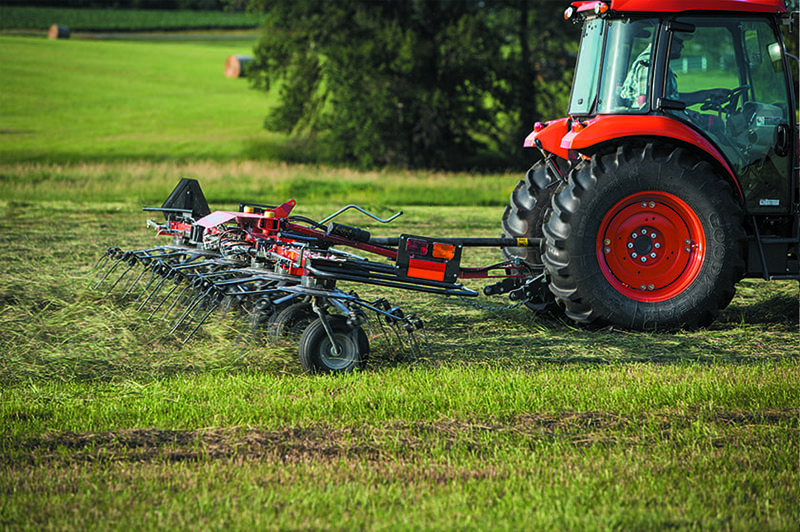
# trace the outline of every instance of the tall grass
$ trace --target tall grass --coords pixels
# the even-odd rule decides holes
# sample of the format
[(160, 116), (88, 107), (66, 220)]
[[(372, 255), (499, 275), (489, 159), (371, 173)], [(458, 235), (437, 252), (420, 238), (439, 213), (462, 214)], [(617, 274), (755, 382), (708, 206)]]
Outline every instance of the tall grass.
[(329, 205), (355, 203), (381, 210), (401, 208), (412, 205), (469, 206), (505, 206), (510, 193), (520, 176), (511, 174), (480, 175), (463, 173), (411, 172), (396, 170), (370, 171), (354, 171), (346, 168), (264, 161), (217, 162), (209, 161), (159, 162), (130, 161), (109, 163), (69, 163), (65, 164), (31, 163), (0, 164), (0, 197), (13, 201), (55, 201), (68, 197), (75, 201), (127, 203), (136, 206), (161, 204), (181, 177), (198, 178), (207, 197), (213, 205), (238, 204), (241, 200), (277, 204), (292, 198), (304, 205), (324, 204)]

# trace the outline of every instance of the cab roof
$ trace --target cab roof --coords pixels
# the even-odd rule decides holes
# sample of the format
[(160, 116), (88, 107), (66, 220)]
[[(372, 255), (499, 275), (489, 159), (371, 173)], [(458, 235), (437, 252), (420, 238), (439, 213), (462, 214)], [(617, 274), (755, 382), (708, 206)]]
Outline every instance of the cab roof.
[(612, 11), (621, 12), (656, 12), (707, 11), (718, 11), (752, 13), (783, 13), (787, 11), (785, 0), (611, 0), (606, 2), (590, 1), (579, 1), (571, 4), (579, 11), (588, 11), (598, 4), (606, 4)]

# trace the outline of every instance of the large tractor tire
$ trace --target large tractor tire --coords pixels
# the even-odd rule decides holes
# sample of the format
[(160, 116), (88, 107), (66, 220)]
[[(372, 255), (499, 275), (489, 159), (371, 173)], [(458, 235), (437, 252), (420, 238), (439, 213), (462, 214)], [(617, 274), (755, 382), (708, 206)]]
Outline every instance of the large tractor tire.
[[(558, 183), (548, 170), (544, 161), (539, 161), (532, 166), (526, 174), (524, 179), (518, 182), (510, 197), (510, 204), (505, 209), (502, 220), (503, 237), (526, 238), (543, 238), (543, 225), (550, 210), (551, 196)], [(509, 259), (518, 258), (531, 265), (541, 265), (544, 246), (539, 247), (509, 247), (502, 250), (505, 257)]]
[(710, 324), (733, 298), (736, 284), (744, 274), (745, 233), (742, 224), (742, 210), (727, 183), (716, 174), (709, 163), (698, 158), (685, 149), (648, 143), (638, 146), (621, 146), (615, 152), (599, 154), (574, 169), (565, 188), (553, 198), (553, 213), (544, 229), (547, 244), (544, 261), (550, 276), (550, 288), (571, 319), (579, 323), (608, 324), (638, 330), (659, 330), (692, 329)]

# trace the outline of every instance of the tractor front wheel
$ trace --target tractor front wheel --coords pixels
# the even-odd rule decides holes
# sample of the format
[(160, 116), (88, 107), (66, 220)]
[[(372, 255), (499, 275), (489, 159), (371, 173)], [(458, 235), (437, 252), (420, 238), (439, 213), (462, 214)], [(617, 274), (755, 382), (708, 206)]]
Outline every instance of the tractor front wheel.
[[(545, 161), (541, 160), (535, 163), (527, 172), (524, 179), (518, 182), (510, 197), (509, 205), (505, 209), (502, 219), (502, 228), (504, 237), (523, 238), (544, 238), (543, 228), (551, 212), (551, 197), (562, 183), (548, 168)], [(531, 266), (543, 270), (542, 258), (544, 250), (544, 244), (530, 247), (508, 247), (501, 250), (506, 259), (519, 259)], [(531, 311), (538, 312), (555, 308), (553, 295), (547, 290), (546, 280), (533, 285), (525, 304)], [(565, 167), (567, 163), (553, 158), (553, 164)]]
[(599, 155), (572, 171), (568, 184), (553, 200), (553, 213), (544, 231), (547, 239), (545, 262), (551, 281), (550, 287), (570, 318), (580, 323), (610, 324), (640, 330), (694, 328), (708, 325), (732, 299), (736, 284), (743, 275), (745, 235), (742, 225), (742, 210), (734, 199), (729, 185), (715, 173), (709, 163), (695, 157), (683, 148), (656, 147), (649, 143), (639, 148), (624, 146), (611, 153)]
[[(545, 161), (537, 161), (528, 171), (523, 180), (519, 181), (511, 194), (509, 204), (505, 209), (502, 218), (502, 228), (504, 237), (523, 238), (543, 238), (542, 228), (550, 209), (551, 196), (558, 183), (548, 170)], [(518, 258), (531, 265), (541, 265), (544, 246), (534, 247), (513, 247), (503, 248), (503, 253), (508, 259)]]

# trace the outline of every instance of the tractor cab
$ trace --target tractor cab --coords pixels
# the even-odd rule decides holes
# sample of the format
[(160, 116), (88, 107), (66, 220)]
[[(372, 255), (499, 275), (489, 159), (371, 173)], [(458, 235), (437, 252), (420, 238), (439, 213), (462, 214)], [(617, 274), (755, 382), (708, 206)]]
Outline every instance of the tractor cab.
[(569, 109), (570, 116), (580, 121), (616, 117), (614, 130), (623, 136), (630, 130), (643, 135), (648, 127), (642, 117), (662, 116), (674, 119), (671, 124), (658, 123), (648, 134), (671, 137), (706, 149), (733, 179), (750, 213), (789, 213), (792, 208), (795, 129), (794, 106), (783, 42), (774, 12), (691, 12), (648, 14), (618, 13), (604, 10), (605, 3), (571, 5), (566, 15), (573, 16), (590, 6), (592, 10), (585, 21)]

